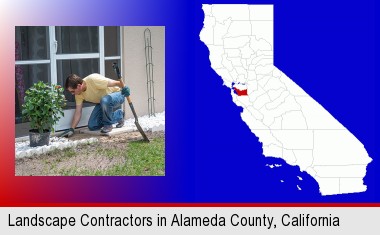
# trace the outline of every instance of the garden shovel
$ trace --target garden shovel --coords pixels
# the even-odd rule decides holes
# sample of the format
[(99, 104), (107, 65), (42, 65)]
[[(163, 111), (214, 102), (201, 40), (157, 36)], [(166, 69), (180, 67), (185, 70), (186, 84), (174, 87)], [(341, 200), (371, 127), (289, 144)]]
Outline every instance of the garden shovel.
[[(141, 134), (145, 142), (150, 142), (143, 130), (138, 121), (138, 117), (137, 116), (132, 102), (130, 96), (129, 96), (127, 97), (126, 97), (132, 112), (135, 119), (135, 124), (137, 128)], [(122, 88), (123, 87), (125, 86), (121, 76), (121, 74), (118, 66), (117, 63), (113, 63), (112, 67), (117, 75), (118, 78), (121, 83)]]

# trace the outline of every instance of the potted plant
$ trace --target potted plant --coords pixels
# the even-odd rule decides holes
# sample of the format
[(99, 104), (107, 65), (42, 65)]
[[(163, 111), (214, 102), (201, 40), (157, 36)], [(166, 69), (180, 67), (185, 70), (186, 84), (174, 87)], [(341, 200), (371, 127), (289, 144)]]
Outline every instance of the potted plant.
[(64, 114), (63, 109), (66, 100), (63, 92), (64, 90), (61, 86), (55, 85), (50, 85), (41, 81), (39, 81), (27, 90), (22, 107), (22, 114), (24, 119), (30, 121), (30, 125), (31, 129), (29, 132), (30, 146), (32, 147), (45, 145), (49, 145), (50, 132), (54, 130), (54, 126)]

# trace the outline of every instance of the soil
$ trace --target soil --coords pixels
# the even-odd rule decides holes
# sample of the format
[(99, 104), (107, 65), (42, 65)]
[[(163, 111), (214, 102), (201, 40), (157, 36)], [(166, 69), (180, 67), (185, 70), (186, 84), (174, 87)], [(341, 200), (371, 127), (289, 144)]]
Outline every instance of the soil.
[[(98, 136), (82, 133), (75, 134), (74, 136), (70, 137), (70, 140), (75, 140), (94, 137), (99, 141), (89, 145), (80, 145), (70, 150), (57, 150), (49, 153), (31, 157), (18, 159), (15, 160), (15, 172), (16, 176), (42, 176), (63, 175), (74, 169), (77, 171), (88, 171), (105, 170), (113, 166), (122, 164), (126, 161), (122, 155), (118, 155), (110, 157), (102, 150), (107, 149), (113, 149), (116, 151), (127, 151), (129, 142), (142, 140), (141, 134), (138, 132), (130, 132), (112, 136)], [(146, 132), (147, 137), (151, 140), (155, 138), (164, 136), (164, 132)]]

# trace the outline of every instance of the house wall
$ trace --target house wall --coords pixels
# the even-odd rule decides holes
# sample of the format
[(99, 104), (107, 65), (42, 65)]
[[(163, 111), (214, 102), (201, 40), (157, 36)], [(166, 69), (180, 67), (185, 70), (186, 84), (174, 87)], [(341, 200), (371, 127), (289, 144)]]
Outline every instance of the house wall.
[[(123, 36), (123, 62), (122, 75), (126, 85), (130, 87), (131, 91), (131, 98), (137, 114), (139, 116), (148, 115), (148, 101), (147, 82), (146, 65), (145, 50), (144, 29), (149, 28), (151, 32), (152, 53), (154, 86), (155, 108), (156, 114), (165, 111), (165, 26), (126, 26), (122, 28)], [(133, 117), (128, 104), (125, 105), (126, 114), (126, 118), (129, 118)]]

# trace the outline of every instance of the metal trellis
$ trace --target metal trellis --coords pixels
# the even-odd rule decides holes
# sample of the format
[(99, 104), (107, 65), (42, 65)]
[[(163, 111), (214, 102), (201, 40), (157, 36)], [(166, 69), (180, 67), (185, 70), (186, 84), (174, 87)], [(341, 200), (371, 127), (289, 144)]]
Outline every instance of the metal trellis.
[(145, 49), (146, 67), (147, 83), (148, 103), (148, 111), (149, 117), (154, 116), (155, 116), (155, 104), (154, 89), (153, 70), (152, 51), (151, 36), (151, 32), (149, 28), (146, 28), (144, 32)]

